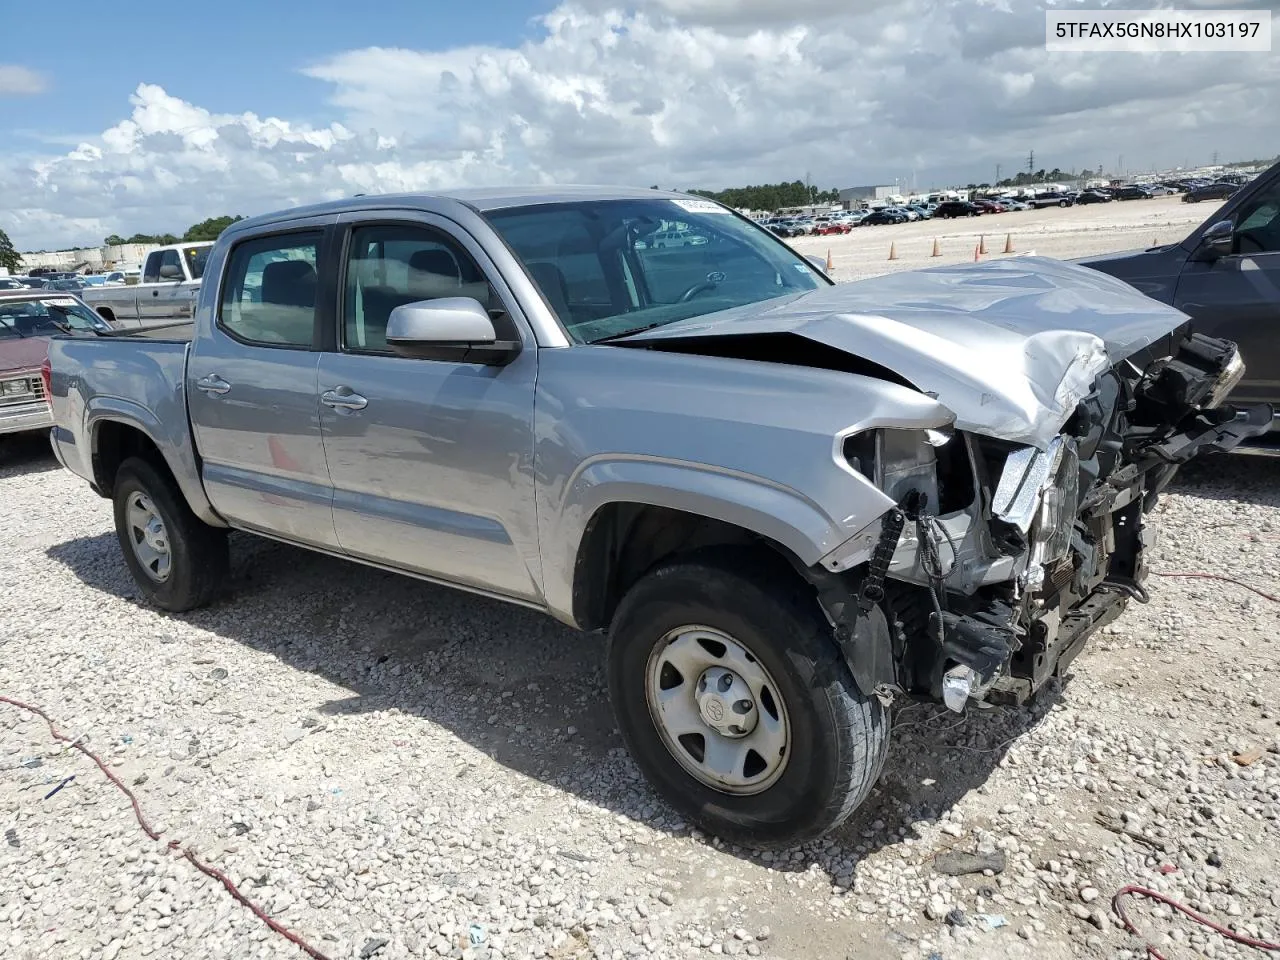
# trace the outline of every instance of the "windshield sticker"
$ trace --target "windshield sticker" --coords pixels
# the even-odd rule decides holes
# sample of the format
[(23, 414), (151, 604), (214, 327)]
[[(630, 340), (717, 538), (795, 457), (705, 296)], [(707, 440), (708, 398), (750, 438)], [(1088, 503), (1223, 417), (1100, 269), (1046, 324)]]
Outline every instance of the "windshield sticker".
[(811, 267), (805, 264), (796, 262), (792, 266), (798, 273), (809, 274), (813, 272)]
[(696, 213), (731, 214), (730, 210), (709, 200), (687, 199), (676, 199), (671, 201), (686, 212)]
[(50, 307), (73, 307), (77, 305), (77, 301), (73, 298), (51, 298), (49, 299), (42, 299), (39, 301), (43, 306)]

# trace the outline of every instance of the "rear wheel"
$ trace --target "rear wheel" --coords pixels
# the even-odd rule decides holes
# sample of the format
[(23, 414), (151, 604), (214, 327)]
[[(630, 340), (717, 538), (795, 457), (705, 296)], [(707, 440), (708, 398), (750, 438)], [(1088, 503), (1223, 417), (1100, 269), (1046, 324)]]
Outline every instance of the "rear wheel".
[(171, 476), (142, 458), (129, 458), (118, 468), (113, 491), (115, 525), (121, 548), (133, 578), (148, 601), (165, 610), (179, 613), (206, 604), (223, 585), (229, 568), (227, 532), (204, 523), (195, 516)]
[(787, 846), (819, 836), (841, 824), (866, 797), (881, 772), (890, 733), (884, 708), (858, 691), (813, 597), (789, 570), (773, 570), (766, 564), (743, 564), (720, 552), (711, 552), (660, 566), (635, 585), (624, 599), (611, 626), (608, 663), (610, 693), (622, 735), (633, 757), (659, 793), (691, 821), (725, 840), (755, 847)]
[(1059, 202), (1059, 207), (1065, 208), (1070, 205), (1069, 201), (1064, 200)]

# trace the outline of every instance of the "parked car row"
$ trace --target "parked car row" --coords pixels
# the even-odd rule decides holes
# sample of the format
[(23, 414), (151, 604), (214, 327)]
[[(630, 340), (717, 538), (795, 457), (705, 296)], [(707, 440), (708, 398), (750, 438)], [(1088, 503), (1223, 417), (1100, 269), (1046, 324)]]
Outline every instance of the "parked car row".
[(123, 285), (125, 281), (125, 273), (121, 271), (111, 271), (103, 274), (83, 275), (73, 272), (51, 272), (35, 273), (27, 275), (0, 277), (0, 290), (38, 289), (72, 292), (84, 290), (91, 287), (114, 285)]
[(1017, 211), (1142, 199), (1173, 195), (1186, 185), (1187, 191), (1182, 199), (1188, 202), (1231, 197), (1240, 187), (1236, 182), (1176, 181), (1170, 183), (1134, 184), (1119, 186), (1096, 186), (1084, 190), (1049, 191), (1027, 196), (1002, 195), (996, 196), (976, 196), (968, 200), (943, 200), (938, 202), (890, 205), (859, 211), (849, 211), (828, 217), (776, 218), (766, 220), (761, 223), (780, 237), (790, 237), (840, 232), (847, 233), (855, 226), (894, 224), (932, 218), (947, 219)]

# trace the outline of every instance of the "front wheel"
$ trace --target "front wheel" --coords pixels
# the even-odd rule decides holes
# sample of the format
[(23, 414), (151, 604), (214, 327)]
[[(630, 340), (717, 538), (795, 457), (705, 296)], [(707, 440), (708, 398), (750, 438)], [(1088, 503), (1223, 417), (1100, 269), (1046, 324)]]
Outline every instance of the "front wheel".
[(869, 794), (882, 769), (889, 742), (888, 720), (879, 701), (862, 696), (844, 663), (813, 596), (789, 573), (730, 559), (728, 555), (713, 552), (662, 565), (638, 582), (623, 599), (610, 630), (608, 675), (611, 698), (621, 733), (634, 759), (659, 793), (692, 822), (725, 840), (753, 847), (789, 846), (825, 834), (843, 822)]
[(118, 468), (113, 491), (115, 526), (125, 561), (134, 579), (148, 601), (170, 612), (182, 612), (204, 605), (217, 593), (226, 578), (229, 565), (227, 531), (207, 525), (194, 515), (172, 476), (142, 458), (129, 458)]
[(1059, 206), (1063, 208), (1067, 208), (1070, 204), (1069, 202), (1064, 200), (1059, 202)]

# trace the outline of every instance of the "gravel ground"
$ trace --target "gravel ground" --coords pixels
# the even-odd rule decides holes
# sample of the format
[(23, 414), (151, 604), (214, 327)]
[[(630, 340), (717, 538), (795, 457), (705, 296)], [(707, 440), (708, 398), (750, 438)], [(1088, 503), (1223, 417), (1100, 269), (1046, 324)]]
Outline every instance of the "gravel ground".
[[(140, 605), (113, 538), (109, 504), (55, 464), (43, 439), (0, 441), (0, 516), (13, 586), (0, 594), (0, 694), (38, 705), (105, 759), (157, 827), (224, 871), (256, 902), (331, 958), (757, 956), (792, 958), (1142, 957), (1142, 947), (1110, 918), (1109, 896), (1127, 882), (1155, 887), (1241, 932), (1280, 938), (1280, 680), (1280, 606), (1227, 582), (1156, 578), (1150, 605), (1134, 606), (1080, 656), (1067, 683), (1049, 687), (1030, 709), (970, 710), (963, 718), (924, 705), (899, 708), (887, 771), (869, 802), (837, 834), (791, 853), (762, 855), (725, 847), (693, 832), (657, 800), (623, 750), (607, 705), (600, 644), (535, 614), (249, 537), (233, 537), (234, 595), (205, 611), (174, 617)], [(42, 721), (0, 703), (0, 956), (19, 959), (302, 957), (205, 875), (140, 832), (126, 801), (82, 754), (61, 751)], [(1159, 509), (1155, 570), (1221, 572), (1275, 594), (1280, 574), (1280, 460), (1217, 460), (1186, 471)], [(1112, 250), (1149, 229), (1142, 217), (1178, 213), (1188, 226), (1209, 211), (1154, 201), (998, 216), (1002, 226), (1021, 216), (1047, 233), (1096, 230), (1097, 209), (1139, 218), (1116, 226)], [(1244, 957), (1244, 952), (1163, 910), (1132, 902), (1132, 917), (1177, 956)], [(977, 854), (986, 872), (943, 876), (937, 855)], [(815, 238), (796, 245), (867, 243), (859, 230), (848, 238)], [(874, 230), (904, 238), (928, 224)]]
[[(899, 709), (888, 771), (870, 802), (835, 836), (789, 854), (759, 855), (722, 847), (690, 832), (653, 796), (620, 746), (606, 703), (599, 645), (533, 614), (245, 536), (234, 540), (235, 597), (194, 615), (170, 616), (138, 605), (111, 531), (110, 510), (33, 442), (5, 444), (0, 511), (15, 586), (0, 595), (0, 693), (41, 706), (106, 759), (165, 835), (196, 848), (273, 914), (331, 957), (753, 955), (781, 957), (1138, 957), (1141, 951), (1107, 916), (1110, 893), (1128, 881), (1152, 885), (1241, 930), (1277, 938), (1280, 895), (1275, 853), (1280, 837), (1280, 691), (1275, 674), (1280, 607), (1228, 583), (1157, 579), (1150, 605), (1134, 607), (1076, 661), (1075, 676), (1027, 710), (970, 711), (963, 719), (921, 705)], [(140, 833), (125, 801), (82, 755), (60, 752), (42, 722), (0, 703), (0, 953), (15, 958), (300, 957), (201, 873)], [(1159, 507), (1158, 571), (1215, 570), (1272, 591), (1280, 573), (1280, 462), (1238, 459), (1195, 468)], [(1243, 956), (1190, 925), (1133, 905), (1139, 923), (1196, 956)], [(933, 858), (948, 851), (988, 853), (1005, 862), (1000, 873), (942, 877)], [(76, 779), (48, 800), (47, 792), (72, 773)]]

